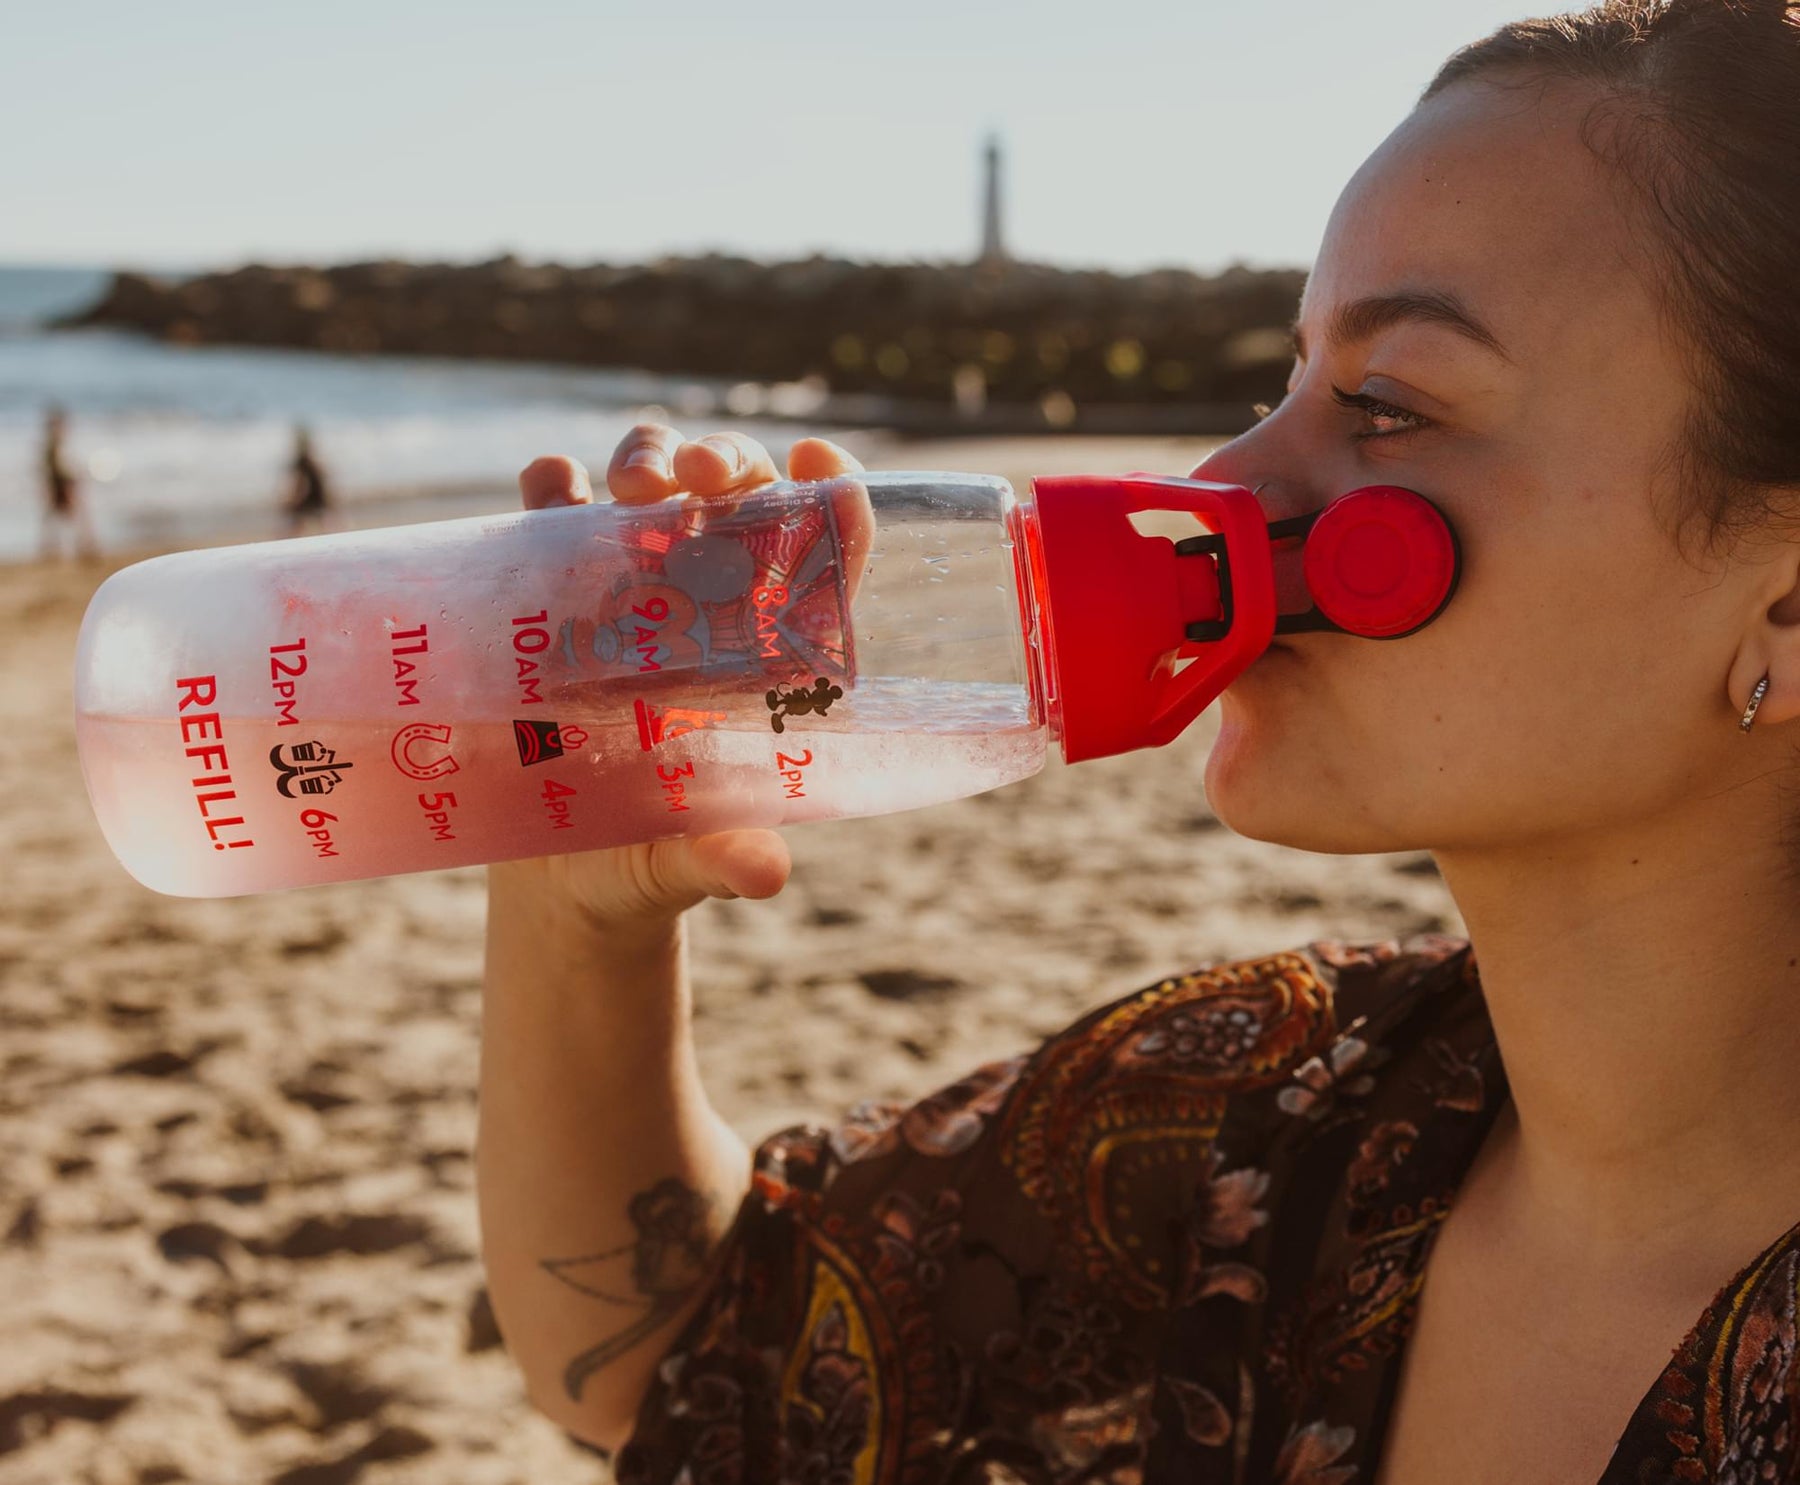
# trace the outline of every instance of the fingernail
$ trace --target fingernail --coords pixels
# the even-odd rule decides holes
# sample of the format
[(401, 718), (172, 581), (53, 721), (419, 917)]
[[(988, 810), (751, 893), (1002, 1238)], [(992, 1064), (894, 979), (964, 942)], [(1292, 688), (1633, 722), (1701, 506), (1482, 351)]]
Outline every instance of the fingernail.
[(737, 474), (744, 466), (744, 452), (734, 440), (709, 438), (703, 438), (700, 442), (720, 455), (727, 462), (729, 474)]
[(628, 456), (624, 464), (625, 468), (652, 470), (661, 474), (668, 474), (667, 462), (661, 450), (652, 446), (643, 446)]

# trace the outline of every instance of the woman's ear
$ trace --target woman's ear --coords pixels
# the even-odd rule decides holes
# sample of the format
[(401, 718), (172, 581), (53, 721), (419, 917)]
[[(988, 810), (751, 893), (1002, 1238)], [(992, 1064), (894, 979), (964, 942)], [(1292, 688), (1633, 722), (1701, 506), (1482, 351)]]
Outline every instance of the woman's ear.
[(1800, 546), (1784, 542), (1780, 554), (1768, 563), (1759, 588), (1767, 605), (1745, 636), (1727, 677), (1728, 700), (1741, 719), (1764, 675), (1769, 683), (1757, 707), (1755, 720), (1758, 730), (1771, 729), (1779, 724), (1800, 719)]

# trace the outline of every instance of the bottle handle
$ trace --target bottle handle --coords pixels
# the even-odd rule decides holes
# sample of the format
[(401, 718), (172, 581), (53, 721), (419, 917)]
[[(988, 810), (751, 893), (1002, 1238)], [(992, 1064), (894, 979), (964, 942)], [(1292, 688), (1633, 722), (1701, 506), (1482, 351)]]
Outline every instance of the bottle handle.
[(1165, 675), (1153, 702), (1151, 722), (1159, 741), (1173, 740), (1266, 649), (1273, 638), (1276, 616), (1273, 565), (1266, 513), (1246, 487), (1135, 472), (1119, 482), (1130, 493), (1123, 509), (1126, 514), (1159, 509), (1191, 511), (1209, 530), (1210, 535), (1175, 543), (1178, 556), (1213, 555), (1217, 565), (1223, 629), (1218, 638), (1191, 638), (1174, 653), (1188, 664)]

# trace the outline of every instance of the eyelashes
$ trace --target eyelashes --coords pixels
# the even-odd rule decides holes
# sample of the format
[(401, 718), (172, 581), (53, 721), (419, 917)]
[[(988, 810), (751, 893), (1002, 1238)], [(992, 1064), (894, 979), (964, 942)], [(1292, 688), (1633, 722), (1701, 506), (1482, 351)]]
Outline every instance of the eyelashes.
[[(1392, 438), (1419, 431), (1431, 425), (1431, 420), (1420, 414), (1368, 394), (1351, 392), (1333, 385), (1331, 392), (1333, 400), (1338, 406), (1358, 413), (1372, 425), (1353, 433), (1352, 437), (1362, 440)], [(1257, 402), (1251, 409), (1258, 423), (1270, 416), (1275, 408), (1266, 402)]]
[[(1418, 431), (1429, 425), (1430, 420), (1409, 410), (1364, 393), (1354, 393), (1332, 386), (1332, 398), (1339, 406), (1359, 412), (1373, 425), (1353, 435), (1360, 439), (1392, 437)], [(1384, 422), (1398, 426), (1377, 426)]]

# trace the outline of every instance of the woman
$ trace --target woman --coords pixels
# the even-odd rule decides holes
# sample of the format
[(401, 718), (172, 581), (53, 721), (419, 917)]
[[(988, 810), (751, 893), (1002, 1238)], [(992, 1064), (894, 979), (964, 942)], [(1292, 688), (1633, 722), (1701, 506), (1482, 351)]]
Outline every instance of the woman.
[[(1800, 13), (1774, 0), (1623, 0), (1584, 15), (1511, 27), (1457, 55), (1340, 198), (1301, 304), (1287, 399), (1194, 474), (1259, 488), (1272, 517), (1305, 511), (1372, 481), (1417, 487), (1447, 509), (1465, 544), (1464, 585), (1435, 625), (1393, 645), (1313, 634), (1277, 646), (1227, 693), (1205, 787), (1220, 818), (1243, 834), (1322, 852), (1433, 850), (1473, 940), (1309, 948), (1164, 981), (908, 1110), (868, 1111), (841, 1129), (787, 1131), (749, 1157), (707, 1106), (692, 1061), (678, 914), (704, 896), (770, 896), (788, 872), (780, 840), (762, 832), (494, 868), (479, 1175), (494, 1303), (539, 1406), (619, 1454), (622, 1480), (1109, 1479), (1396, 1484), (1800, 1480), (1795, 1308), (1800, 1257), (1800, 960), (1791, 725), (1800, 715), (1800, 545), (1785, 524), (1800, 481)], [(730, 493), (777, 473), (750, 440), (643, 427), (607, 471), (618, 500)], [(522, 477), (530, 506), (589, 498), (578, 467), (545, 459)], [(797, 479), (848, 468), (842, 452), (809, 440), (790, 459)]]

